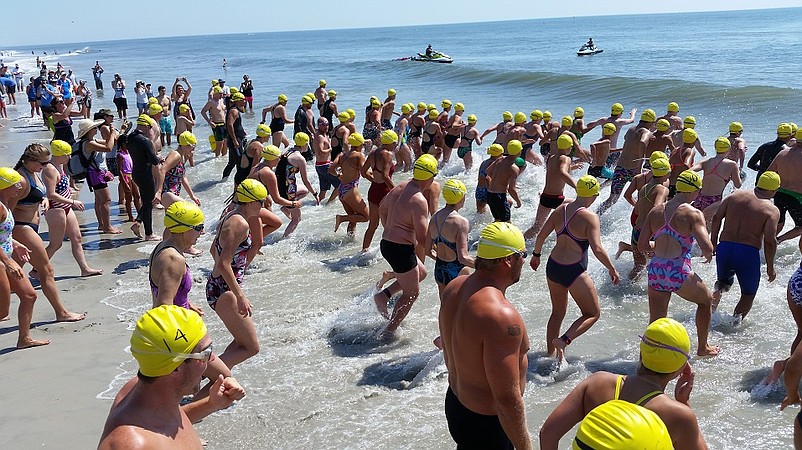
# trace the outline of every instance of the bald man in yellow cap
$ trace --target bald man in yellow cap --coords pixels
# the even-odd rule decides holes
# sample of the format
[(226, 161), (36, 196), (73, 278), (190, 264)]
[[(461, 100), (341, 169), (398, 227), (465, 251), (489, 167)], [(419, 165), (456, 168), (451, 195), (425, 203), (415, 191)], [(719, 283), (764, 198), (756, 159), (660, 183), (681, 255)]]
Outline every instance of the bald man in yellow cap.
[[(648, 326), (640, 340), (640, 355), (637, 373), (625, 376), (603, 371), (598, 371), (585, 379), (571, 391), (547, 418), (540, 431), (541, 450), (556, 450), (561, 439), (594, 408), (611, 400), (623, 400), (646, 408), (656, 413), (665, 422), (675, 449), (707, 449), (696, 418), (689, 401), (695, 374), (689, 363), (690, 342), (687, 332), (681, 323), (669, 318), (661, 318)], [(668, 383), (676, 378), (677, 382), (674, 400), (664, 392)]]
[[(777, 246), (776, 234), (781, 211), (771, 202), (781, 185), (781, 179), (777, 172), (766, 171), (758, 180), (754, 191), (737, 190), (724, 199), (712, 219), (711, 240), (716, 249), (716, 263), (717, 275), (713, 303), (714, 312), (720, 300), (722, 292), (727, 292), (734, 282), (734, 277), (738, 277), (741, 292), (741, 296), (734, 312), (737, 320), (742, 320), (750, 310), (759, 286), (761, 261), (759, 251), (762, 245), (764, 249), (768, 279), (770, 283), (776, 278), (774, 263)], [(725, 228), (720, 230), (723, 219)]]
[(215, 380), (209, 397), (180, 407), (182, 397), (198, 392), (201, 379), (209, 361), (217, 357), (212, 351), (212, 342), (200, 317), (196, 312), (174, 305), (163, 305), (146, 312), (137, 322), (131, 338), (131, 351), (138, 364), (137, 376), (124, 385), (115, 398), (108, 417), (98, 446), (100, 450), (123, 448), (173, 448), (202, 449), (203, 445), (192, 424), (244, 397), (245, 391), (235, 379), (221, 375)]
[(781, 151), (774, 159), (768, 170), (777, 172), (783, 181), (774, 198), (775, 204), (780, 209), (780, 222), (778, 226), (778, 233), (783, 230), (787, 210), (794, 221), (794, 228), (777, 237), (779, 242), (796, 238), (802, 234), (802, 172), (798, 171), (802, 169), (802, 131), (797, 130), (795, 134), (796, 139), (794, 145)]
[(526, 421), (523, 393), (525, 388), (528, 362), (529, 340), (524, 322), (515, 307), (505, 296), (506, 289), (519, 281), (526, 256), (524, 236), (519, 230), (508, 222), (493, 222), (485, 227), (480, 234), (474, 273), (457, 277), (447, 285), (443, 291), (439, 318), (439, 327), (448, 374), (449, 387), (446, 394), (445, 413), (450, 433), (457, 445), (473, 448), (512, 448), (528, 450), (533, 448)]

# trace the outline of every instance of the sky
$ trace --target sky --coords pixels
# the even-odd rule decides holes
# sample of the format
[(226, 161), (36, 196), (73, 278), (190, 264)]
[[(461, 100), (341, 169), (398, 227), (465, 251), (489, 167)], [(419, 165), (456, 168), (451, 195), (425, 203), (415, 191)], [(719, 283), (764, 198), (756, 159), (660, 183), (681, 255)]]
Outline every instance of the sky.
[(709, 0), (698, 2), (604, 2), (597, 0), (573, 0), (566, 9), (566, 2), (520, 2), (525, 7), (513, 8), (509, 3), (484, 0), (400, 0), (392, 2), (379, 0), (295, 0), (283, 1), (259, 0), (235, 0), (230, 3), (210, 0), (193, 0), (186, 2), (171, 0), (138, 0), (134, 3), (115, 3), (107, 1), (83, 0), (73, 8), (54, 7), (55, 14), (37, 14), (34, 22), (25, 19), (30, 16), (30, 7), (24, 2), (7, 2), (3, 7), (4, 19), (1, 47), (59, 43), (77, 43), (124, 39), (206, 34), (382, 27), (584, 16), (735, 10), (762, 8), (802, 7), (802, 0)]

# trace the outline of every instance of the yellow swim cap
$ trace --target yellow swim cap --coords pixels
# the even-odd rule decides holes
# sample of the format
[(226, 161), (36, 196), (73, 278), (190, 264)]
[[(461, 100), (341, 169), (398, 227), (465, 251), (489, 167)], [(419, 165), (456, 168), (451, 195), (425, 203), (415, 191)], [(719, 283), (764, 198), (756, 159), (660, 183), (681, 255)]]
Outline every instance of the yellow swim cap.
[(478, 244), (477, 257), (489, 260), (504, 258), (515, 253), (524, 253), (525, 249), (525, 242), (524, 237), (520, 230), (514, 225), (508, 222), (497, 222), (489, 223), (481, 232)]
[(731, 122), (729, 126), (729, 132), (731, 133), (735, 133), (742, 132), (743, 130), (743, 125), (739, 122), (735, 121), (737, 122)]
[(265, 200), (267, 196), (267, 191), (265, 186), (257, 180), (248, 178), (238, 185), (236, 191), (236, 195), (238, 203), (247, 203), (255, 201), (259, 201), (260, 202)]
[(662, 132), (668, 131), (670, 127), (670, 123), (666, 119), (662, 118), (656, 122), (656, 129), (659, 131), (664, 131)]
[(240, 92), (237, 88), (232, 86), (232, 87), (229, 88), (229, 93), (233, 95), (234, 94)]
[(346, 122), (350, 119), (350, 116), (347, 111), (342, 111), (338, 113), (337, 117), (338, 119), (341, 123)]
[(158, 103), (158, 99), (155, 97), (151, 97), (149, 98), (148, 99), (148, 104), (153, 104)]
[(231, 96), (231, 100), (232, 102), (243, 101), (245, 98), (244, 94), (243, 94), (240, 92), (233, 92)]
[(674, 372), (682, 368), (690, 358), (690, 342), (688, 334), (684, 326), (672, 318), (660, 318), (650, 324), (646, 329), (641, 339), (640, 348), (641, 362), (644, 367), (655, 372), (665, 374)]
[(467, 188), (463, 182), (457, 179), (449, 179), (444, 184), (442, 188), (442, 195), (448, 205), (453, 205), (462, 200), (467, 192)]
[(411, 112), (412, 110), (412, 109), (409, 104), (403, 104), (401, 107), (402, 114), (407, 114)]
[(513, 119), (513, 114), (509, 111), (504, 111), (502, 114), (503, 121), (509, 121)]
[(523, 149), (522, 143), (518, 140), (513, 139), (508, 142), (507, 147), (507, 153), (512, 156), (514, 156), (519, 155), (522, 151), (522, 147)]
[(444, 108), (450, 107), (452, 104), (452, 102), (448, 99), (444, 99), (443, 101), (442, 99), (441, 106)]
[(221, 94), (223, 93), (223, 89), (219, 86), (215, 85), (213, 89), (212, 88), (212, 93), (215, 94)]
[(652, 123), (656, 121), (656, 113), (651, 109), (647, 109), (642, 112), (640, 119), (640, 121), (650, 123)]
[(371, 101), (371, 107), (374, 108), (378, 108), (382, 106), (382, 102), (380, 100), (376, 99), (372, 100)]
[(335, 97), (337, 96), (337, 92), (334, 90), (329, 90), (327, 93), (327, 95), (331, 98)]
[(798, 130), (799, 128), (797, 124), (793, 122), (789, 122), (789, 124), (791, 127), (792, 134), (795, 134)]
[(200, 227), (199, 231), (201, 231), (204, 220), (204, 216), (201, 210), (196, 204), (185, 201), (177, 201), (170, 205), (165, 212), (164, 221), (164, 227), (174, 233), (182, 233), (187, 231), (194, 227)]
[(279, 102), (287, 102), (288, 98), (285, 94), (279, 94), (278, 97), (277, 96)]
[(303, 132), (299, 132), (294, 135), (294, 141), (295, 145), (300, 147), (304, 146), (308, 144), (310, 140), (310, 138), (308, 134)]
[(192, 132), (188, 131), (184, 131), (179, 135), (178, 140), (180, 146), (193, 146), (197, 145), (197, 138)]
[(428, 114), (428, 117), (431, 119), (435, 119), (439, 116), (439, 112), (435, 109), (436, 110), (430, 110)]
[(535, 109), (537, 110), (533, 110), (530, 114), (530, 118), (534, 120), (539, 120), (543, 118), (543, 112), (539, 110)]
[(213, 134), (212, 134), (208, 136), (208, 140), (210, 144), (211, 147), (214, 147), (216, 144), (216, 140)]
[(543, 117), (544, 121), (551, 121), (552, 117), (553, 117), (551, 112), (549, 111), (544, 111), (543, 113)]
[(622, 400), (611, 400), (591, 410), (580, 423), (576, 436), (572, 444), (572, 450), (592, 449), (597, 450), (672, 450), (673, 446), (671, 437), (665, 424), (655, 412), (635, 404)]
[(684, 143), (687, 144), (691, 144), (695, 143), (698, 139), (698, 133), (692, 128), (685, 128), (682, 133), (682, 138)]
[(795, 139), (796, 137), (797, 141), (801, 141), (802, 143), (802, 128), (801, 128), (797, 130), (795, 134)]
[(558, 137), (557, 141), (557, 145), (558, 149), (562, 150), (566, 150), (571, 148), (574, 144), (573, 139), (569, 136), (565, 134), (563, 134)]
[(320, 80), (319, 81), (319, 86), (322, 87), (326, 86), (326, 80), (322, 79)]
[(163, 109), (161, 105), (154, 103), (153, 103), (148, 106), (148, 114), (151, 115), (155, 115), (163, 112)]
[(256, 133), (258, 137), (266, 137), (271, 135), (272, 131), (268, 125), (264, 124), (259, 124), (256, 129)]
[(362, 146), (365, 142), (365, 140), (362, 134), (356, 132), (350, 134), (348, 140), (349, 145), (353, 147)]
[(391, 88), (389, 89), (388, 90), (388, 96), (395, 96), (396, 94), (396, 90), (392, 88)]
[(584, 109), (581, 107), (576, 107), (573, 114), (574, 116), (574, 118), (583, 118), (584, 116)]
[(215, 79), (211, 80), (212, 87), (213, 86), (218, 86), (219, 82), (218, 79)]
[(11, 168), (7, 167), (0, 167), (0, 190), (6, 189), (20, 182), (22, 178), (20, 174), (15, 170)]
[(437, 160), (431, 154), (422, 154), (415, 162), (413, 168), (413, 179), (423, 181), (431, 179), (438, 173), (437, 164)]
[(686, 116), (683, 121), (683, 124), (684, 128), (688, 128), (692, 129), (695, 128), (696, 122), (696, 120), (694, 116)]
[(564, 127), (571, 127), (573, 124), (573, 118), (570, 116), (563, 116), (561, 120), (561, 125)]
[(598, 195), (600, 189), (600, 185), (595, 177), (591, 175), (584, 175), (578, 179), (576, 183), (576, 188), (577, 196), (581, 198), (585, 198), (592, 197)]
[(280, 156), (280, 150), (277, 146), (270, 144), (263, 146), (261, 153), (262, 158), (268, 161), (272, 161), (278, 159)]
[(789, 123), (781, 123), (777, 128), (777, 133), (778, 137), (790, 137), (792, 133), (792, 129)]
[(664, 157), (663, 158), (659, 158), (654, 161), (650, 163), (653, 176), (657, 177), (661, 177), (669, 174), (671, 170), (671, 166), (669, 160)]
[(310, 105), (314, 103), (314, 98), (312, 98), (307, 96), (303, 96), (301, 102), (303, 104), (308, 104)]
[(396, 132), (388, 129), (388, 130), (383, 131), (381, 135), (381, 143), (385, 145), (387, 145), (398, 142), (398, 136)]
[(609, 136), (613, 135), (616, 131), (617, 130), (616, 126), (612, 123), (607, 123), (602, 126), (603, 135), (605, 136)]
[(717, 153), (724, 153), (730, 150), (730, 145), (731, 147), (730, 141), (725, 137), (721, 137), (717, 138), (714, 144)]
[(655, 160), (660, 159), (664, 159), (668, 160), (668, 155), (663, 151), (658, 151), (660, 150), (656, 151), (653, 151), (649, 158), (650, 164), (650, 165), (654, 165)]
[(187, 359), (186, 356), (192, 352), (196, 346), (207, 333), (207, 329), (200, 315), (193, 311), (176, 305), (162, 305), (144, 313), (138, 320), (130, 340), (131, 352), (139, 365), (139, 372), (148, 377), (156, 377), (168, 375)]
[(465, 109), (465, 107), (463, 103), (457, 102), (454, 106), (455, 111), (464, 111)]
[(356, 113), (354, 109), (350, 108), (348, 110), (347, 108), (347, 113), (348, 113), (351, 119), (355, 119), (356, 115)]
[(62, 156), (71, 155), (72, 151), (72, 148), (70, 144), (62, 140), (53, 140), (51, 143), (51, 148), (50, 148), (52, 156)]
[(614, 103), (611, 107), (611, 115), (616, 115), (621, 114), (624, 110), (624, 106), (620, 103)]
[(488, 148), (487, 153), (492, 156), (498, 156), (502, 155), (504, 151), (503, 147), (499, 144), (498, 143), (494, 143)]
[(476, 121), (478, 120), (476, 115), (472, 114), (469, 114), (467, 118), (467, 122), (471, 124), (478, 122)]
[(677, 192), (689, 193), (701, 190), (702, 186), (702, 179), (698, 173), (694, 171), (690, 170), (684, 170), (678, 177), (676, 181), (676, 188)]
[(522, 112), (517, 112), (514, 116), (514, 123), (517, 124), (522, 124), (526, 122), (526, 115)]
[(769, 191), (776, 191), (780, 187), (781, 183), (781, 179), (778, 173), (771, 171), (765, 171), (759, 178), (756, 184), (758, 188)]
[(138, 115), (137, 122), (136, 120), (137, 125), (150, 126), (152, 126), (152, 120), (147, 114), (143, 114), (139, 116)]
[(675, 102), (670, 102), (667, 107), (667, 111), (669, 112), (676, 113), (680, 111), (679, 105)]
[(424, 102), (419, 102), (417, 105), (417, 106), (418, 111), (422, 111), (420, 112), (427, 110), (427, 104)]
[(178, 106), (179, 113), (185, 113), (189, 111), (190, 111), (190, 107), (186, 104), (182, 104)]
[(427, 106), (427, 110), (430, 111), (435, 110), (435, 111), (437, 110), (437, 106), (434, 104), (428, 104)]

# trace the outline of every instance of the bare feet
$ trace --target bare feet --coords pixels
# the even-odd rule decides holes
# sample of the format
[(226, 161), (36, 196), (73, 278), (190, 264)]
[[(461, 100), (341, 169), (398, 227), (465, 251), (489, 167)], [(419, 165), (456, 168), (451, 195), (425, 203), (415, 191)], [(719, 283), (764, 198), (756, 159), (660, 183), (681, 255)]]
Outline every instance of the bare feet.
[(88, 277), (102, 275), (103, 271), (102, 269), (93, 269), (89, 268), (85, 270), (82, 270), (81, 277)]
[(389, 320), (390, 316), (388, 309), (388, 303), (390, 299), (384, 292), (385, 291), (381, 291), (374, 295), (374, 302), (376, 306), (382, 317)]
[(703, 348), (700, 347), (696, 354), (699, 356), (716, 356), (720, 353), (721, 349), (720, 348), (716, 346), (712, 346), (708, 344)]
[(525, 239), (531, 239), (535, 237), (537, 233), (536, 232), (534, 228), (535, 227), (531, 227), (525, 231), (524, 236)]
[(777, 381), (780, 377), (784, 371), (787, 360), (785, 359), (783, 360), (777, 360), (774, 364), (771, 373), (765, 377), (761, 382), (766, 385), (770, 385)]
[(619, 241), (618, 245), (618, 249), (615, 255), (614, 259), (617, 261), (624, 251), (631, 251), (631, 249), (630, 245), (622, 241)]
[(442, 340), (441, 336), (439, 336), (433, 340), (433, 344), (436, 345), (434, 346), (441, 350), (443, 349)]
[(10, 319), (10, 315), (7, 315), (5, 316), (1, 318), (0, 317), (0, 322), (4, 321), (8, 321)]
[(382, 274), (381, 278), (376, 284), (376, 288), (378, 289), (382, 289), (385, 283), (394, 278), (395, 278), (395, 276), (394, 272), (390, 271), (384, 271)]
[(98, 229), (99, 233), (102, 234), (120, 234), (124, 231), (118, 228), (110, 227), (111, 228), (103, 229)]
[(557, 361), (560, 363), (564, 360), (564, 350), (567, 344), (563, 340), (559, 338), (554, 338), (551, 343), (555, 350), (556, 355), (555, 356)]
[(162, 240), (160, 236), (154, 235), (146, 235), (144, 239), (146, 240), (144, 241), (160, 241)]
[(336, 215), (335, 218), (335, 224), (334, 231), (335, 233), (339, 230), (338, 229), (342, 222), (341, 217), (340, 215)]
[(192, 256), (198, 256), (203, 253), (203, 250), (201, 249), (196, 248), (193, 246), (192, 246), (184, 252)]
[(141, 224), (138, 222), (134, 222), (131, 227), (131, 231), (133, 232), (135, 236), (141, 239), (142, 238), (141, 229)]
[(32, 269), (28, 274), (30, 277), (38, 281), (40, 281), (39, 275), (36, 269)]
[(36, 340), (29, 337), (23, 340), (18, 340), (16, 347), (18, 349), (22, 349), (47, 345), (51, 342), (48, 340)]
[(86, 319), (86, 312), (80, 314), (76, 313), (68, 312), (67, 314), (55, 317), (57, 322), (77, 322)]

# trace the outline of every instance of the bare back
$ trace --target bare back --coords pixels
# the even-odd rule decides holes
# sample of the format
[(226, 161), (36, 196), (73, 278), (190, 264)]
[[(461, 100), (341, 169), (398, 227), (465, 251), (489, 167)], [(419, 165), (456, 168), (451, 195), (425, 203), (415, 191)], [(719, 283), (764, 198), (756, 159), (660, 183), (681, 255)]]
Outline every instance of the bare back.
[(752, 246), (759, 249), (761, 248), (767, 223), (771, 220), (775, 225), (779, 219), (779, 211), (770, 199), (760, 199), (751, 191), (736, 191), (729, 195), (719, 208), (724, 214), (724, 228), (719, 238), (720, 241), (736, 242)]

